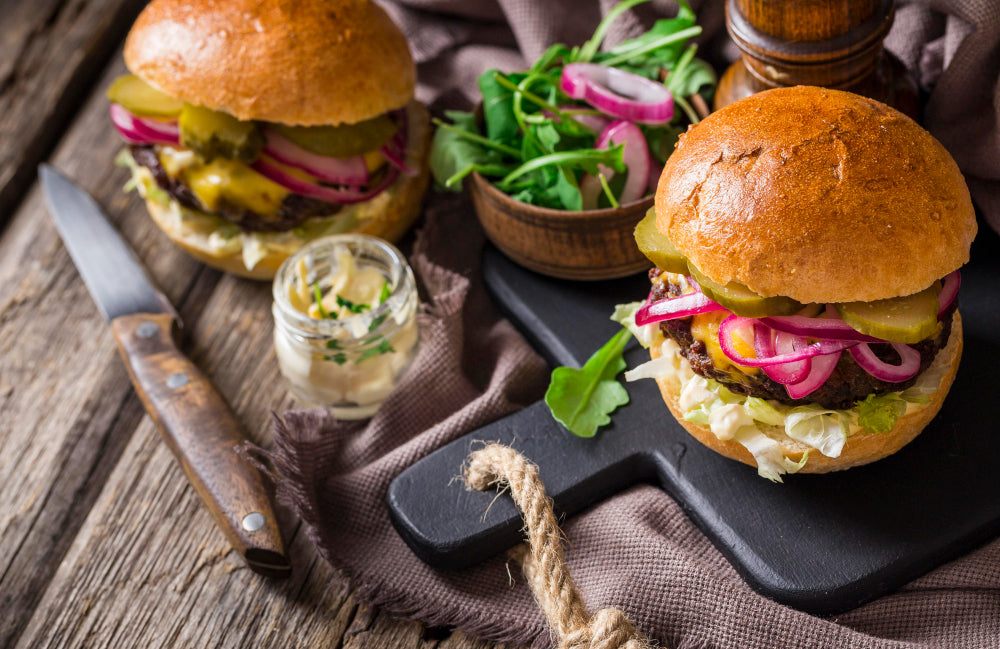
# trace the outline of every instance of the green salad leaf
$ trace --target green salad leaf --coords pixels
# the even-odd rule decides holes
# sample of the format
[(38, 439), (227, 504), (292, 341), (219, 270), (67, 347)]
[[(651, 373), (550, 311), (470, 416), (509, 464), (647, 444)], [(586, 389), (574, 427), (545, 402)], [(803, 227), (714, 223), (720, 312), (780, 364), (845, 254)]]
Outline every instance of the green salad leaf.
[(866, 432), (874, 434), (884, 434), (890, 432), (897, 421), (906, 411), (906, 402), (896, 392), (883, 395), (870, 394), (862, 401), (857, 402), (858, 423)]
[(621, 354), (632, 334), (623, 328), (587, 360), (583, 368), (558, 367), (552, 373), (550, 385), (545, 395), (545, 401), (556, 420), (578, 437), (593, 437), (599, 427), (610, 423), (610, 414), (618, 407), (628, 403), (629, 397), (625, 388), (616, 378), (627, 366)]
[(686, 42), (701, 32), (692, 9), (682, 0), (676, 17), (657, 21), (650, 30), (607, 51), (599, 51), (610, 26), (624, 11), (649, 0), (623, 0), (605, 16), (590, 39), (578, 48), (559, 43), (551, 45), (528, 70), (505, 74), (491, 68), (477, 78), (482, 100), (479, 113), (452, 111), (446, 113), (448, 121), (435, 120), (438, 127), (432, 143), (430, 165), (438, 187), (458, 192), (465, 177), (476, 172), (492, 180), (504, 192), (518, 200), (539, 206), (576, 211), (584, 207), (580, 186), (586, 175), (599, 179), (602, 189), (596, 207), (617, 206), (629, 172), (622, 163), (621, 148), (596, 149), (600, 127), (587, 119), (602, 114), (588, 104), (566, 97), (559, 85), (564, 65), (578, 61), (618, 67), (646, 78), (665, 82), (679, 108), (671, 122), (661, 126), (640, 125), (653, 159), (663, 165), (686, 126), (699, 120), (698, 110), (710, 100), (717, 78), (709, 65), (695, 57), (696, 48)]

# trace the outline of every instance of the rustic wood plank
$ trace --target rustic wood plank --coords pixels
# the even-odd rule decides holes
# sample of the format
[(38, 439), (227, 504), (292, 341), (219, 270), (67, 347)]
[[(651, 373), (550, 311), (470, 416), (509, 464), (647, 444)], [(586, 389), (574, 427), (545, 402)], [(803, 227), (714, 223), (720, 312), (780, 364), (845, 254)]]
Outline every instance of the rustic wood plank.
[[(313, 647), (407, 646), (424, 648), (485, 649), (489, 644), (437, 631), (428, 636), (420, 626), (358, 604), (287, 513), (283, 521), (294, 571), (291, 579), (277, 584), (249, 572), (229, 548), (132, 392), (108, 331), (58, 239), (36, 189), (31, 191), (0, 240), (0, 435), (0, 575), (0, 647), (262, 646)], [(269, 286), (222, 276), (197, 264), (173, 246), (151, 223), (135, 196), (119, 192), (127, 174), (109, 167), (119, 144), (107, 122), (102, 89), (123, 67), (114, 62), (55, 153), (54, 162), (92, 192), (107, 209), (185, 319), (191, 356), (213, 380), (255, 440), (266, 444), (270, 413), (293, 405), (280, 380), (272, 346)]]
[(46, 158), (118, 47), (134, 18), (145, 4), (145, 0), (4, 0), (0, 5), (0, 152), (0, 228), (33, 181), (35, 166)]
[[(0, 458), (0, 530), (0, 621), (0, 646), (9, 646), (28, 620), (26, 615), (6, 615), (10, 611), (30, 610), (53, 573), (144, 413), (116, 356), (107, 326), (93, 303), (63, 247), (36, 190), (17, 213), (0, 242), (0, 412)], [(80, 117), (53, 161), (82, 183), (119, 221), (125, 235), (151, 263), (153, 274), (186, 318), (195, 318), (201, 307), (197, 292), (191, 292), (198, 279), (213, 285), (218, 277), (183, 255), (146, 219), (121, 220), (122, 215), (139, 213), (139, 199), (121, 193), (124, 175), (108, 164), (120, 146), (108, 127), (103, 102), (98, 100)], [(125, 68), (117, 63), (104, 82)], [(190, 302), (183, 299), (190, 291), (196, 299)]]

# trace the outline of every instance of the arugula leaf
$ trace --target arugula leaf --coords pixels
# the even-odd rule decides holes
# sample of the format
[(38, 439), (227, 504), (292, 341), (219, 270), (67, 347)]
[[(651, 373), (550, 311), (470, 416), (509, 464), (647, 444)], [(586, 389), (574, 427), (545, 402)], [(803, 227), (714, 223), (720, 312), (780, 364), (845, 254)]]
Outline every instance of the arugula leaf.
[(543, 167), (557, 165), (573, 165), (583, 169), (588, 173), (597, 174), (599, 165), (604, 164), (619, 172), (625, 172), (625, 167), (622, 157), (624, 145), (618, 145), (604, 150), (590, 149), (558, 152), (534, 158), (526, 162), (512, 171), (498, 183), (501, 187), (509, 185), (513, 180), (529, 172)]
[(612, 9), (602, 20), (598, 25), (593, 35), (579, 50), (574, 58), (575, 61), (584, 62), (590, 62), (594, 57), (603, 41), (606, 34), (610, 27), (619, 16), (629, 9), (648, 0), (623, 0)]
[(557, 166), (556, 171), (555, 182), (547, 189), (546, 194), (553, 204), (561, 205), (563, 209), (574, 211), (583, 210), (582, 197), (575, 175), (565, 166)]
[(610, 423), (610, 413), (629, 402), (628, 393), (615, 377), (627, 367), (621, 353), (631, 336), (629, 330), (623, 329), (617, 333), (600, 349), (591, 356), (582, 368), (557, 367), (552, 373), (550, 384), (545, 396), (545, 401), (556, 420), (578, 437), (593, 437), (599, 427)]
[(489, 69), (482, 73), (477, 80), (482, 96), (482, 108), (488, 137), (492, 140), (505, 143), (516, 142), (520, 136), (520, 128), (513, 114), (514, 92), (498, 83), (497, 77), (500, 73), (495, 69)]
[(906, 411), (906, 402), (896, 394), (891, 393), (884, 395), (869, 394), (863, 401), (857, 402), (858, 423), (866, 432), (874, 434), (885, 434), (892, 430), (896, 422)]
[(436, 121), (438, 127), (434, 136), (429, 163), (436, 182), (441, 186), (456, 192), (461, 190), (461, 180), (474, 171), (493, 176), (506, 174), (512, 169), (513, 165), (502, 163), (503, 155), (520, 159), (520, 151), (493, 142), (479, 134), (473, 114), (457, 111), (449, 111), (445, 113), (452, 121), (452, 125)]

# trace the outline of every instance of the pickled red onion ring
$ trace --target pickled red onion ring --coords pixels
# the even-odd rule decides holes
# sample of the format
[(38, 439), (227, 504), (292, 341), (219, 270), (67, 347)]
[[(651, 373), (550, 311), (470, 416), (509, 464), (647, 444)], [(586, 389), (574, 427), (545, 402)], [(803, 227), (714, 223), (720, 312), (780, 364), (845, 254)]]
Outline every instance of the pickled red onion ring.
[(896, 383), (908, 380), (919, 373), (921, 356), (917, 350), (905, 344), (892, 342), (892, 347), (899, 355), (901, 361), (899, 365), (895, 365), (881, 361), (867, 343), (859, 344), (849, 350), (856, 363), (875, 378), (885, 382)]
[(810, 369), (807, 375), (802, 381), (784, 386), (791, 399), (799, 399), (809, 395), (820, 387), (827, 381), (839, 362), (842, 351), (815, 357), (810, 362)]
[(372, 198), (387, 188), (395, 181), (399, 174), (395, 168), (390, 168), (384, 179), (376, 185), (367, 189), (358, 188), (342, 189), (325, 186), (313, 181), (301, 178), (289, 172), (274, 160), (264, 154), (250, 165), (255, 171), (292, 192), (334, 204), (349, 204), (363, 202)]
[(158, 120), (139, 118), (119, 104), (111, 103), (109, 110), (110, 116), (113, 124), (126, 140), (134, 144), (162, 144), (175, 145), (179, 144), (179, 129), (176, 122), (162, 122)]
[(363, 185), (369, 181), (369, 174), (364, 158), (358, 155), (347, 158), (335, 158), (316, 154), (303, 149), (271, 129), (265, 129), (264, 134), (266, 143), (262, 151), (278, 162), (297, 168), (321, 180), (341, 185)]
[[(758, 322), (754, 327), (754, 345), (758, 358), (765, 358), (772, 357), (778, 354), (786, 354), (803, 348), (809, 344), (804, 338), (770, 328)], [(805, 379), (811, 368), (811, 362), (809, 358), (801, 360), (776, 364), (760, 368), (767, 376), (778, 383), (787, 384), (797, 383)]]
[(699, 291), (653, 302), (648, 301), (636, 312), (635, 319), (636, 325), (640, 326), (666, 320), (719, 310), (724, 310), (724, 307), (713, 301)]
[(827, 318), (816, 318), (801, 316), (773, 316), (760, 318), (761, 322), (771, 328), (798, 336), (836, 340), (851, 340), (863, 342), (882, 342), (882, 340), (860, 333), (841, 319), (834, 309), (827, 309)]
[(670, 121), (674, 112), (672, 94), (665, 86), (649, 79), (617, 68), (590, 63), (570, 63), (563, 68), (560, 87), (571, 98), (583, 100), (612, 117), (645, 124), (664, 124)]
[(738, 329), (752, 326), (757, 321), (751, 318), (746, 318), (734, 315), (730, 315), (719, 324), (719, 340), (723, 353), (733, 362), (740, 365), (752, 367), (767, 367), (779, 364), (794, 362), (835, 353), (859, 344), (858, 341), (826, 340), (819, 340), (800, 349), (784, 353), (776, 353), (772, 356), (763, 358), (753, 358), (745, 357), (737, 351), (732, 339), (733, 333)]
[(961, 281), (960, 271), (956, 270), (944, 277), (942, 289), (938, 296), (939, 305), (938, 318), (940, 319), (944, 313), (952, 304), (956, 298), (960, 289)]

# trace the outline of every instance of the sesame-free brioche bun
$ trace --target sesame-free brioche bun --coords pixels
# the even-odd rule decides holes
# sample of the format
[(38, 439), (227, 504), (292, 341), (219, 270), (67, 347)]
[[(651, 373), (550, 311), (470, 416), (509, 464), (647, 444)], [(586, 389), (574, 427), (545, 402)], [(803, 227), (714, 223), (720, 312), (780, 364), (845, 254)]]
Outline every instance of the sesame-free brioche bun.
[(724, 107), (688, 130), (665, 165), (655, 196), (658, 229), (707, 277), (723, 285), (734, 280), (763, 296), (785, 295), (803, 303), (836, 303), (874, 300), (908, 295), (921, 291), (967, 262), (977, 227), (969, 192), (957, 165), (942, 145), (909, 117), (877, 101), (846, 92), (801, 86), (764, 91)]
[[(392, 242), (397, 241), (410, 227), (419, 215), (423, 197), (429, 183), (430, 174), (427, 162), (431, 136), (429, 113), (423, 105), (413, 101), (406, 108), (408, 141), (406, 163), (418, 173), (413, 176), (400, 175), (396, 182), (371, 202), (379, 208), (375, 215), (361, 219), (351, 231), (377, 236)], [(199, 218), (216, 219), (178, 206), (175, 201), (165, 205), (147, 196), (146, 205), (153, 220), (173, 241), (191, 255), (206, 264), (228, 273), (259, 280), (271, 280), (283, 262), (296, 250), (310, 241), (304, 237), (298, 237), (292, 246), (286, 241), (291, 233), (261, 234), (265, 237), (273, 236), (282, 238), (283, 244), (267, 254), (248, 269), (245, 263), (242, 249), (219, 255), (210, 245), (203, 231), (190, 227), (190, 222)], [(345, 205), (332, 218), (343, 218), (349, 210), (363, 209), (367, 202), (356, 205)], [(184, 209), (189, 219), (174, 218), (173, 210)]]
[(231, 0), (212, 2), (191, 2), (187, 0), (153, 0), (141, 13), (127, 37), (124, 54), (127, 67), (147, 83), (181, 100), (233, 115), (240, 120), (255, 120), (306, 126), (352, 124), (404, 106), (414, 97), (415, 67), (404, 36), (381, 7), (367, 0)]
[[(939, 352), (933, 364), (943, 364), (947, 368), (936, 391), (931, 395), (929, 403), (900, 417), (891, 431), (883, 434), (875, 434), (857, 430), (848, 437), (839, 457), (831, 458), (786, 435), (780, 427), (762, 426), (764, 434), (779, 442), (783, 456), (797, 463), (805, 452), (809, 451), (808, 460), (798, 473), (824, 473), (842, 470), (876, 461), (893, 454), (911, 441), (926, 427), (939, 411), (955, 377), (961, 356), (963, 344), (961, 317), (956, 309), (948, 342)], [(661, 395), (677, 421), (698, 441), (723, 456), (756, 467), (757, 463), (749, 451), (737, 441), (720, 439), (706, 426), (685, 420), (679, 402), (678, 388), (665, 379), (656, 378)], [(652, 345), (649, 352), (654, 359), (660, 356), (659, 345)]]

